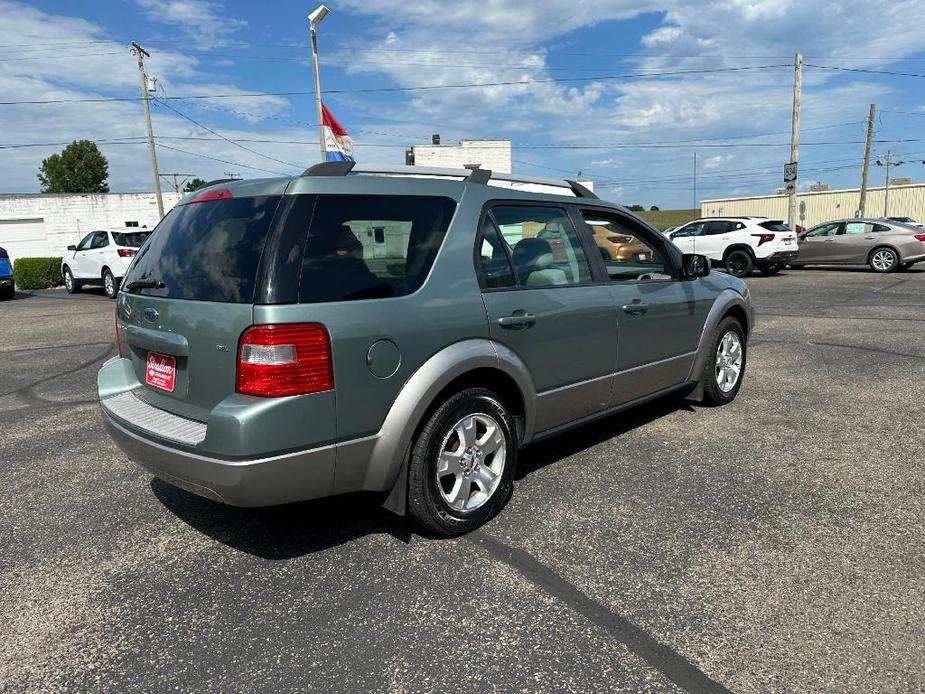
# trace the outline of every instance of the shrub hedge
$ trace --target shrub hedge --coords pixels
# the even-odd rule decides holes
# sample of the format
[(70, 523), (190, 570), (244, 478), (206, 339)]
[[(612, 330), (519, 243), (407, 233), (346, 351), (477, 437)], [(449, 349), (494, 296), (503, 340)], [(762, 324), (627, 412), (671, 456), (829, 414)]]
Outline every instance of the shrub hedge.
[(64, 283), (61, 274), (62, 257), (24, 257), (15, 259), (13, 271), (15, 285), (19, 290), (40, 289), (58, 286)]

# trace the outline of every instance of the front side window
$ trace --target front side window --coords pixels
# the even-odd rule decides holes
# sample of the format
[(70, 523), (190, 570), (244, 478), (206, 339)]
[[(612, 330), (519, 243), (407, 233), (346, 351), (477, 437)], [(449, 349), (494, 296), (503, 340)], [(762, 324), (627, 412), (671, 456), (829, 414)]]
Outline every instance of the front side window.
[(700, 235), (704, 228), (706, 223), (701, 221), (699, 222), (695, 222), (683, 227), (679, 230), (672, 233), (672, 238), (682, 238)]
[(565, 209), (557, 207), (518, 205), (498, 205), (491, 208), (491, 215), (505, 244), (509, 250), (517, 283), (522, 286), (557, 286), (583, 284), (591, 281), (590, 267), (575, 230)]
[(647, 239), (646, 235), (618, 217), (605, 216), (592, 211), (583, 211), (582, 215), (594, 234), (595, 243), (601, 253), (610, 281), (628, 281), (664, 280), (673, 278), (670, 266), (664, 254), (655, 243)]
[(300, 302), (310, 303), (394, 297), (410, 294), (422, 285), (435, 259), (456, 208), (454, 200), (442, 197), (367, 195), (319, 195), (307, 234), (300, 279)]
[(840, 225), (839, 223), (830, 223), (828, 224), (824, 224), (813, 229), (811, 229), (805, 236), (814, 238), (819, 237), (835, 236), (838, 232)]
[(77, 246), (77, 251), (83, 251), (88, 250), (91, 248), (95, 238), (95, 231), (85, 236)]

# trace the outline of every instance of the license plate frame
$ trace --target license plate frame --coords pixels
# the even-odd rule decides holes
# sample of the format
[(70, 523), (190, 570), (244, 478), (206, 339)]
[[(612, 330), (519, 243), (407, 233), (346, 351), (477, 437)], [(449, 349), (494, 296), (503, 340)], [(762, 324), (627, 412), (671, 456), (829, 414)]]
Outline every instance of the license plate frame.
[(174, 392), (176, 385), (176, 357), (171, 355), (150, 351), (147, 355), (146, 359), (145, 380), (146, 385), (150, 386), (156, 389), (171, 393)]

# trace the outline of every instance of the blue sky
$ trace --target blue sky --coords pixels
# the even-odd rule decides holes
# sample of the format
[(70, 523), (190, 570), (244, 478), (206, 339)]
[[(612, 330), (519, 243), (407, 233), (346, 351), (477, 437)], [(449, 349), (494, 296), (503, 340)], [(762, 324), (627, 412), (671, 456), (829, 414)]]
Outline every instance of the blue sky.
[[(603, 196), (622, 202), (674, 208), (691, 206), (694, 152), (698, 160), (698, 199), (774, 192), (788, 157), (793, 52), (803, 51), (808, 65), (804, 78), (801, 186), (820, 180), (837, 187), (857, 186), (869, 103), (879, 104), (875, 151), (891, 149), (908, 162), (895, 173), (925, 181), (925, 7), (917, 0), (882, 4), (859, 1), (726, 0), (719, 2), (548, 0), (542, 3), (363, 0), (330, 1), (332, 12), (321, 27), (322, 83), (328, 105), (353, 137), (360, 162), (403, 164), (404, 149), (439, 132), (445, 142), (466, 138), (511, 138), (516, 173), (567, 177), (581, 170)], [(161, 170), (214, 178), (229, 170), (247, 177), (296, 172), (318, 159), (305, 16), (316, 4), (180, 0), (21, 3), (0, 0), (0, 101), (52, 101), (56, 103), (0, 105), (0, 192), (38, 191), (35, 173), (42, 159), (73, 138), (96, 139), (110, 161), (113, 191), (150, 190), (141, 106), (135, 101), (105, 101), (139, 94), (137, 71), (126, 44), (136, 39), (153, 53), (148, 66), (170, 108), (156, 103), (153, 112)], [(882, 169), (873, 168), (872, 183), (882, 184)], [(460, 84), (496, 85), (457, 89)]]

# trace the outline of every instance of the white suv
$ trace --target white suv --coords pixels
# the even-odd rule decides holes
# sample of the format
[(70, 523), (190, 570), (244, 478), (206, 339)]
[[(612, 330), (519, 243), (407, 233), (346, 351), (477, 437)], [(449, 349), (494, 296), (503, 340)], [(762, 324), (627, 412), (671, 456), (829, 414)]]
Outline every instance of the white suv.
[(100, 230), (89, 233), (75, 246), (70, 244), (62, 260), (61, 271), (65, 286), (69, 293), (78, 292), (83, 285), (102, 285), (108, 297), (115, 298), (121, 280), (138, 250), (150, 234), (150, 230), (137, 230), (125, 229), (116, 231)]
[(694, 253), (707, 256), (713, 263), (723, 265), (728, 272), (738, 277), (749, 276), (756, 267), (764, 274), (769, 275), (777, 273), (790, 261), (797, 257), (799, 250), (795, 233), (781, 220), (771, 220), (765, 217), (736, 217), (708, 218), (693, 221), (668, 233), (668, 237), (685, 253)]

